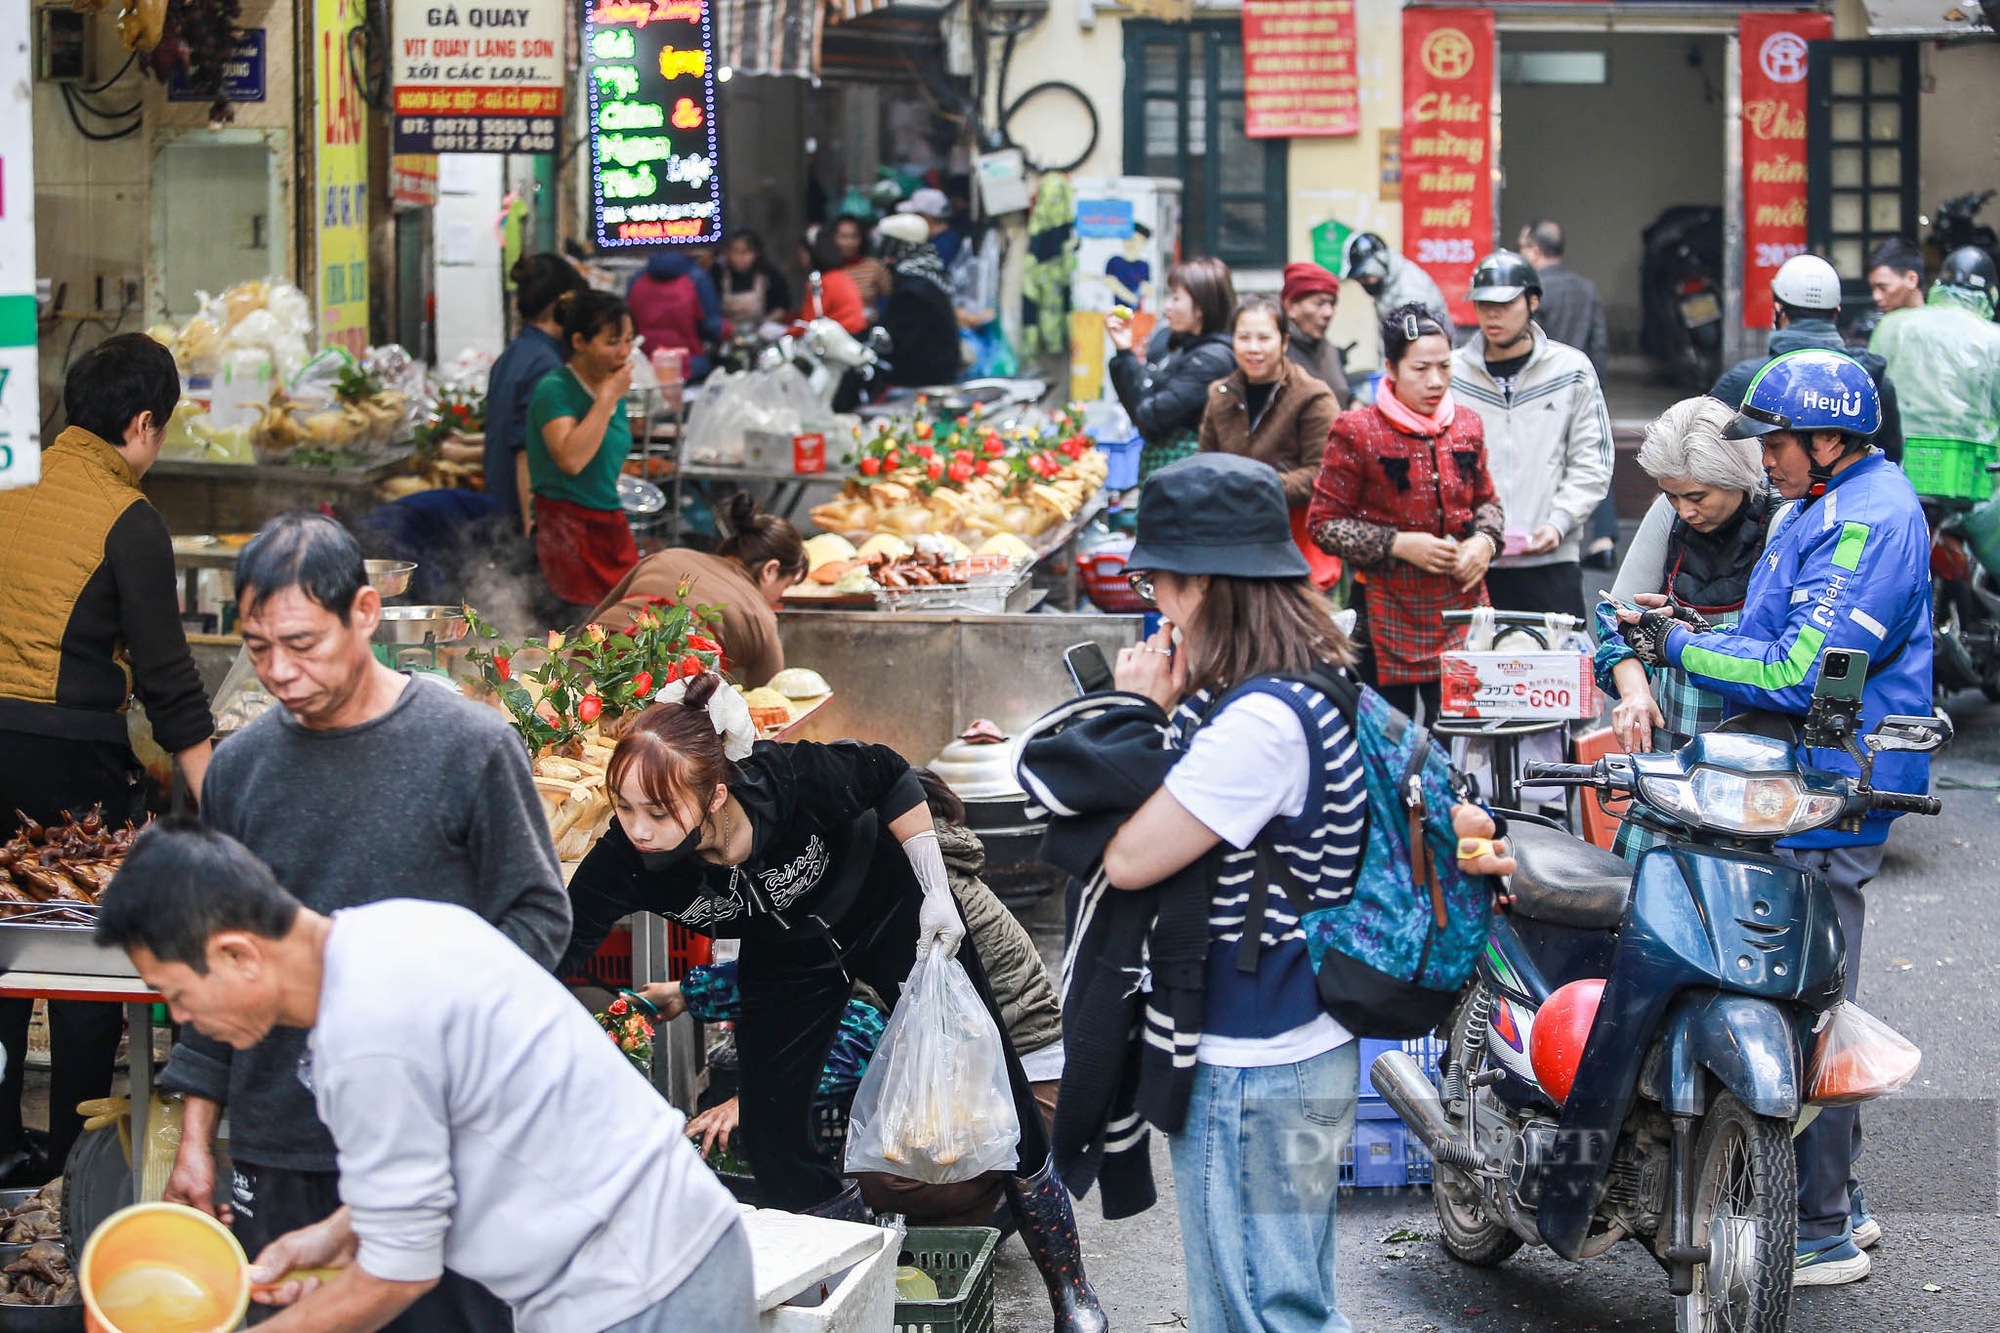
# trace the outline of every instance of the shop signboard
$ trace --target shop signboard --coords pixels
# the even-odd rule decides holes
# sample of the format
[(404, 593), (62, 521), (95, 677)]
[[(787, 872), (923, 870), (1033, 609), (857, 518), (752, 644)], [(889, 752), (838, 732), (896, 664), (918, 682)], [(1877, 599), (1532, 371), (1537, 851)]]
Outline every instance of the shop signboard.
[[(239, 31), (235, 44), (224, 64), (224, 77), (220, 92), (222, 97), (233, 103), (258, 103), (266, 99), (266, 30), (262, 28), (247, 28)], [(170, 76), (167, 83), (167, 97), (170, 102), (211, 102), (213, 98), (194, 89), (189, 82), (185, 69), (178, 69)]]
[(34, 182), (30, 92), (33, 80), (29, 6), (23, 5), (0, 12), (0, 488), (32, 485), (39, 481), (40, 419), (35, 281)]
[(368, 247), (368, 160), (365, 101), (348, 54), (352, 37), (365, 21), (365, 0), (315, 0), (314, 66), (316, 86), (314, 169), (315, 297), (321, 346), (341, 346), (358, 355), (367, 346), (369, 310)]
[(1400, 162), (1404, 253), (1436, 279), (1458, 323), (1471, 324), (1474, 316), (1466, 297), (1476, 260), (1491, 248), (1494, 234), (1492, 101), (1494, 84), (1495, 30), (1492, 10), (1406, 8), (1403, 13), (1403, 127)]
[(602, 248), (714, 243), (721, 241), (720, 155), (715, 113), (716, 70), (711, 0), (585, 0), (584, 37), (594, 238)]
[(1356, 63), (1356, 26), (1353, 0), (1244, 0), (1242, 10), (1245, 136), (1252, 138), (1347, 136), (1359, 133), (1359, 87)]
[(444, 0), (400, 0), (393, 7), (393, 154), (467, 153), (555, 153), (563, 108), (564, 36), (562, 0), (509, 0), (502, 6), (461, 5)]
[(1740, 18), (1744, 251), (1743, 307), (1745, 328), (1769, 329), (1772, 317), (1771, 280), (1784, 261), (1805, 251), (1807, 242), (1806, 83), (1809, 43), (1832, 38), (1832, 17), (1810, 13), (1744, 13)]
[(391, 198), (396, 205), (411, 207), (435, 207), (439, 196), (439, 157), (433, 154), (398, 154), (391, 157)]

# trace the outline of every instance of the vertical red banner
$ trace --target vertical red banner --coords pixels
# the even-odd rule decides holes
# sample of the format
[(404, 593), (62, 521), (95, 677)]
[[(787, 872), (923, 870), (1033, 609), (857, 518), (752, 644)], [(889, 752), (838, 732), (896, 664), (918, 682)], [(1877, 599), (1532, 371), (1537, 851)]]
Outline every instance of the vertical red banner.
[(1244, 62), (1245, 135), (1251, 138), (1357, 135), (1359, 120), (1354, 0), (1243, 0), (1242, 27)]
[(1401, 150), (1404, 253), (1436, 279), (1460, 324), (1474, 322), (1466, 296), (1477, 259), (1491, 248), (1493, 236), (1492, 98), (1495, 79), (1495, 27), (1490, 9), (1405, 9), (1403, 13), (1403, 122)]
[(1832, 38), (1830, 15), (1802, 13), (1744, 13), (1740, 19), (1744, 249), (1743, 304), (1745, 328), (1769, 328), (1772, 316), (1770, 283), (1779, 265), (1805, 250), (1807, 238), (1806, 130), (1808, 42)]

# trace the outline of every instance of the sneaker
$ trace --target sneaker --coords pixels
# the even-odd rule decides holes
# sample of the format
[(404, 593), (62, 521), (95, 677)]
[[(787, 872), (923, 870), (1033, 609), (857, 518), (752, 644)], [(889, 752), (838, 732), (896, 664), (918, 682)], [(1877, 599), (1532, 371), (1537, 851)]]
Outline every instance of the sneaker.
[(1841, 1235), (1817, 1240), (1801, 1240), (1797, 1245), (1794, 1287), (1843, 1285), (1864, 1279), (1869, 1275), (1872, 1265), (1869, 1256), (1857, 1248), (1848, 1236)]
[(1863, 1190), (1857, 1186), (1851, 1193), (1851, 1229), (1850, 1238), (1856, 1249), (1867, 1250), (1877, 1245), (1882, 1239), (1883, 1231), (1879, 1221), (1868, 1211)]

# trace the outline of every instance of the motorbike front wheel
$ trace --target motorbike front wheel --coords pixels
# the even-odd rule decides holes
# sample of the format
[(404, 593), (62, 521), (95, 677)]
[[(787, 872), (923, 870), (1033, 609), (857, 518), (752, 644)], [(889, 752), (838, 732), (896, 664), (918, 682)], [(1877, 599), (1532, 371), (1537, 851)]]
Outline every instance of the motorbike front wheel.
[(1723, 1092), (1711, 1103), (1694, 1152), (1693, 1243), (1709, 1247), (1709, 1261), (1694, 1267), (1694, 1293), (1677, 1301), (1677, 1333), (1784, 1333), (1791, 1312), (1797, 1232), (1796, 1171), (1790, 1124), (1752, 1113), (1734, 1094)]

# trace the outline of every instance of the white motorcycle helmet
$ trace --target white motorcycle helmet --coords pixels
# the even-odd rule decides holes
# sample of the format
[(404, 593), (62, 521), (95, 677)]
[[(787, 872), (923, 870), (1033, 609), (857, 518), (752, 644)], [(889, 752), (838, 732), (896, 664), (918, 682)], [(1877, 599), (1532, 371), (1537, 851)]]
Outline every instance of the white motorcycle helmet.
[(1827, 260), (1814, 254), (1800, 254), (1789, 259), (1780, 267), (1771, 284), (1771, 291), (1775, 300), (1794, 309), (1816, 311), (1837, 310), (1842, 304), (1841, 284), (1837, 272)]

